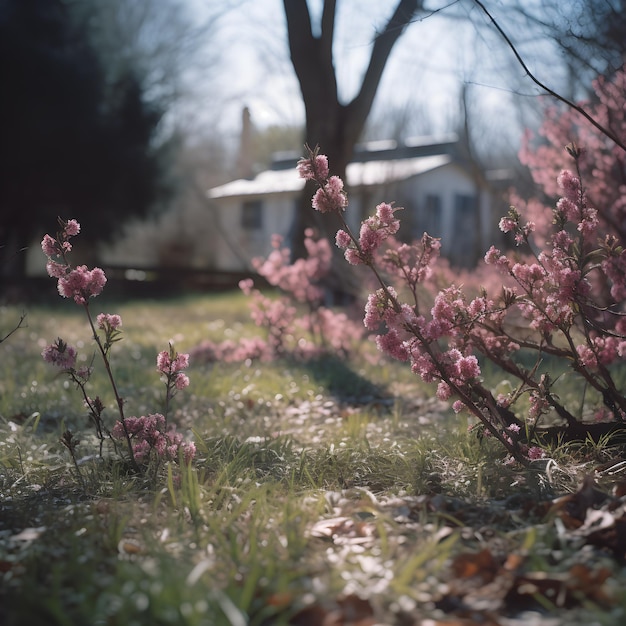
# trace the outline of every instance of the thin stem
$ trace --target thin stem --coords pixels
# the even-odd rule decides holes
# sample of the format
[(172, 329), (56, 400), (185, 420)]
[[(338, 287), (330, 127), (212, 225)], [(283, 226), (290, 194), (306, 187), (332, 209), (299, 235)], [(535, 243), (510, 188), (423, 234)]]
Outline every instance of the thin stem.
[(22, 314), (19, 321), (15, 327), (4, 336), (5, 337), (0, 338), (0, 343), (4, 342), (6, 340), (14, 333), (19, 329), (22, 328), (22, 325), (26, 317), (26, 313), (22, 313)]
[(135, 458), (130, 434), (127, 427), (123, 406), (124, 402), (118, 391), (116, 382), (112, 372), (106, 349), (104, 347), (96, 330), (89, 308), (88, 300), (84, 302), (84, 308), (92, 331), (93, 337), (99, 349), (114, 395), (118, 409), (120, 420), (125, 436), (131, 463), (133, 470), (139, 473), (140, 469)]

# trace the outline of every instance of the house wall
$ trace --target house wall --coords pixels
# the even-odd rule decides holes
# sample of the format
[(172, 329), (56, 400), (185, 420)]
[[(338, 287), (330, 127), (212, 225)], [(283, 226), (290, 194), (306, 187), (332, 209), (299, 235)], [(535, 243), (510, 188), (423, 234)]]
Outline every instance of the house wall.
[[(215, 269), (227, 271), (238, 271), (252, 268), (251, 261), (254, 257), (266, 257), (272, 250), (272, 236), (277, 233), (287, 239), (292, 220), (296, 198), (296, 194), (273, 194), (264, 196), (252, 196), (225, 198), (219, 200), (219, 209), (213, 213), (217, 216), (214, 231), (214, 240), (216, 248), (215, 261)], [(242, 215), (244, 202), (254, 202), (261, 201), (262, 219), (260, 228), (248, 229), (242, 228)]]
[[(493, 225), (491, 197), (484, 189), (477, 189), (474, 181), (466, 171), (453, 162), (405, 180), (378, 187), (362, 187), (349, 189), (349, 204), (344, 216), (353, 232), (358, 233), (361, 221), (374, 213), (376, 205), (382, 202), (390, 202), (406, 209), (398, 214), (402, 225), (401, 238), (408, 240), (419, 238), (426, 231), (442, 240), (442, 256), (448, 257), (454, 265), (471, 266), (484, 252), (497, 224)], [(279, 234), (288, 239), (298, 192), (290, 191), (276, 194), (223, 197), (215, 201), (217, 209), (211, 213), (218, 217), (215, 226), (216, 270), (243, 270), (251, 268), (251, 258), (258, 256), (266, 257), (271, 250), (272, 235)], [(243, 202), (261, 201), (263, 214), (262, 228), (255, 230), (243, 230), (241, 220)], [(458, 205), (457, 195), (475, 199), (472, 208)], [(439, 198), (439, 211), (435, 210), (428, 199)]]
[[(449, 258), (453, 264), (466, 266), (471, 265), (476, 260), (483, 237), (482, 230), (483, 215), (487, 210), (485, 206), (487, 199), (470, 176), (453, 163), (405, 181), (398, 187), (398, 204), (403, 204), (408, 211), (412, 238), (419, 238), (425, 230), (433, 236), (441, 237), (441, 255)], [(433, 215), (435, 202), (434, 198), (438, 198), (439, 216)], [(462, 198), (466, 199), (464, 204)]]

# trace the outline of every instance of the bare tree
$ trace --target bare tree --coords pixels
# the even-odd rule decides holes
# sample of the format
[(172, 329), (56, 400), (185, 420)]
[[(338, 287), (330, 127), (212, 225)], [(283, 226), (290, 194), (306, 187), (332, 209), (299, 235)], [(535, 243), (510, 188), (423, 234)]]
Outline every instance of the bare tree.
[[(324, 0), (319, 31), (319, 35), (315, 35), (307, 0), (283, 0), (287, 22), (289, 46), (292, 63), (299, 82), (305, 109), (306, 123), (305, 142), (312, 147), (318, 145), (329, 158), (333, 173), (345, 179), (345, 170), (370, 112), (385, 66), (394, 45), (414, 16), (422, 7), (422, 0), (399, 0), (395, 10), (383, 30), (375, 35), (370, 58), (357, 95), (348, 103), (342, 103), (339, 98), (337, 78), (333, 61), (333, 43), (335, 28), (337, 0)], [(337, 224), (329, 224), (330, 220), (319, 220), (311, 209), (310, 200), (313, 193), (312, 188), (307, 185), (297, 208), (292, 231), (292, 253), (296, 258), (304, 254), (303, 237), (305, 228), (311, 226), (330, 236)], [(345, 268), (338, 265), (343, 259), (336, 258), (336, 265), (341, 271), (332, 272), (331, 288), (341, 292), (347, 287), (341, 277), (345, 272)]]

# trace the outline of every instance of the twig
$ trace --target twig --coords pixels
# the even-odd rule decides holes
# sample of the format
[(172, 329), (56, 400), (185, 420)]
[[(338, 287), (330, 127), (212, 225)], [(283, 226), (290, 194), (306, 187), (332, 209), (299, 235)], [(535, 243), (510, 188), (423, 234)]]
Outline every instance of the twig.
[(626, 151), (626, 144), (621, 141), (611, 130), (606, 128), (599, 123), (580, 106), (554, 91), (535, 77), (526, 64), (513, 43), (484, 5), (480, 0), (473, 0), (486, 15), (503, 38), (530, 79), (548, 94), (566, 105), (576, 111), (581, 115), (603, 134), (610, 139), (623, 150)]

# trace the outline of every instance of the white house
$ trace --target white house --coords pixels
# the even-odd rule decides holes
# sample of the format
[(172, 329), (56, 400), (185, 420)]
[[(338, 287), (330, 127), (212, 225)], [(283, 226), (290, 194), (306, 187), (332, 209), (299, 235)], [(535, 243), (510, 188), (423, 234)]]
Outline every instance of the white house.
[[(349, 203), (345, 216), (349, 224), (357, 230), (361, 220), (371, 214), (378, 203), (385, 201), (406, 209), (398, 214), (402, 224), (400, 235), (403, 240), (419, 239), (424, 231), (442, 239), (442, 255), (458, 266), (472, 266), (485, 249), (494, 228), (494, 196), (481, 173), (462, 157), (463, 152), (456, 136), (449, 136), (436, 140), (431, 138), (411, 141), (398, 145), (392, 141), (371, 143), (358, 146), (346, 172)], [(220, 234), (214, 239), (216, 270), (235, 271), (250, 268), (250, 259), (256, 256), (266, 256), (271, 249), (272, 234), (288, 235), (297, 199), (305, 183), (296, 173), (296, 164), (300, 155), (284, 154), (276, 157), (271, 168), (252, 177), (239, 179), (209, 190), (216, 230)]]

